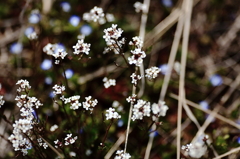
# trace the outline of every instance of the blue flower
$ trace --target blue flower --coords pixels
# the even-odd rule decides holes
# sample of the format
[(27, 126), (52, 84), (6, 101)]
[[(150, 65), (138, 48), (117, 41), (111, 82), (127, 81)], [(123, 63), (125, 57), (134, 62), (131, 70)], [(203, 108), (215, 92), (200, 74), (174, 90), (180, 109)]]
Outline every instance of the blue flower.
[(29, 23), (36, 24), (40, 21), (41, 17), (38, 10), (33, 10), (30, 15), (28, 19)]
[(34, 32), (34, 28), (33, 27), (29, 27), (25, 30), (25, 34), (27, 37)]
[(166, 7), (172, 7), (173, 3), (172, 4), (172, 0), (162, 0), (162, 4)]
[(53, 84), (52, 83), (52, 78), (50, 77), (46, 77), (45, 79), (45, 83), (49, 85)]
[(238, 137), (237, 140), (238, 144), (240, 144), (240, 137)]
[(124, 123), (123, 120), (118, 120), (118, 124), (117, 122), (118, 127), (122, 127)]
[(69, 22), (70, 24), (76, 27), (76, 25), (77, 27), (80, 21), (80, 17), (75, 15), (74, 15), (70, 17)]
[(168, 65), (167, 64), (163, 64), (158, 67), (161, 69), (161, 73), (164, 75), (166, 75), (166, 74), (168, 70)]
[(69, 3), (67, 2), (63, 2), (60, 4), (64, 12), (69, 12), (71, 9), (71, 7)]
[(14, 54), (20, 54), (21, 53), (23, 49), (23, 45), (20, 43), (13, 43), (10, 47), (10, 52)]
[(68, 68), (65, 72), (67, 80), (68, 79), (72, 77), (74, 73), (73, 70), (69, 69)]
[(199, 101), (199, 105), (203, 108), (202, 109), (206, 110), (209, 109), (209, 105), (207, 101), (201, 101), (200, 103)]
[(92, 29), (91, 26), (87, 25), (83, 25), (80, 29), (81, 34), (85, 35), (86, 36), (90, 35), (92, 33)]
[(49, 70), (52, 66), (52, 61), (48, 59), (44, 59), (44, 60), (41, 65), (41, 69), (44, 70)]
[(223, 82), (222, 77), (220, 75), (216, 74), (214, 75), (213, 75), (209, 78), (210, 82), (213, 86), (218, 86), (222, 84)]

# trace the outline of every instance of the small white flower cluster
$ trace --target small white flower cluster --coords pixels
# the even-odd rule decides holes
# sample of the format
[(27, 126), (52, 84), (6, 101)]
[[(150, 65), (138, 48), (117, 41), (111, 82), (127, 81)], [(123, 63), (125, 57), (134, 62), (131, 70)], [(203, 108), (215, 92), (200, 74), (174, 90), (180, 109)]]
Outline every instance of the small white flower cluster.
[(133, 40), (129, 42), (129, 45), (133, 45), (136, 49), (137, 48), (141, 49), (143, 46), (143, 41), (139, 38), (141, 37), (136, 36), (131, 39)]
[(55, 57), (55, 64), (59, 64), (59, 63), (61, 59), (63, 60), (68, 53), (62, 49), (58, 49), (57, 46), (57, 44), (53, 44), (49, 43), (43, 48), (43, 52), (47, 53), (47, 54), (52, 56)]
[[(207, 149), (207, 145), (204, 143), (206, 142), (209, 143), (209, 142), (208, 138), (209, 139), (208, 135), (203, 135), (205, 136), (200, 136), (198, 140), (197, 142), (196, 140), (196, 142), (185, 145), (183, 145), (181, 149), (185, 151), (190, 157), (197, 158), (201, 158), (205, 153), (206, 155)], [(205, 139), (205, 142), (204, 141)]]
[(65, 90), (65, 86), (62, 86), (55, 84), (53, 88), (54, 89), (53, 94), (55, 95), (62, 94)]
[(114, 100), (116, 101), (113, 101), (112, 106), (114, 108), (119, 112), (122, 112), (123, 110), (123, 105), (121, 105), (118, 101)]
[(79, 39), (75, 46), (73, 46), (74, 50), (73, 54), (74, 53), (76, 55), (83, 54), (84, 52), (87, 56), (89, 53), (91, 44), (85, 43), (84, 42), (82, 38), (80, 41)]
[(131, 157), (132, 156), (128, 153), (124, 153), (124, 151), (122, 150), (118, 150), (116, 153), (116, 157), (115, 155), (114, 159), (130, 159)]
[(145, 77), (146, 77), (150, 80), (151, 80), (157, 77), (161, 70), (161, 69), (155, 66), (150, 68), (149, 68), (145, 70), (145, 74), (146, 72)]
[(142, 120), (144, 116), (148, 116), (149, 118), (151, 110), (150, 106), (150, 102), (145, 101), (141, 99), (139, 99), (138, 101), (137, 99), (137, 103), (133, 105), (133, 114), (131, 119), (134, 121), (137, 119), (138, 119)]
[(119, 113), (114, 110), (116, 109), (111, 107), (107, 110), (106, 111), (106, 115), (105, 113), (106, 119), (106, 120), (113, 119), (120, 119), (121, 117), (121, 115), (117, 114)]
[(105, 29), (104, 30), (105, 35), (103, 37), (105, 40), (108, 47), (107, 48), (105, 51), (107, 52), (112, 51), (114, 51), (115, 54), (119, 54), (122, 47), (125, 43), (125, 38), (123, 38), (119, 40), (119, 39), (121, 36), (123, 32), (124, 31), (120, 28), (117, 29), (117, 24), (112, 24), (112, 27)]
[(92, 8), (88, 14), (88, 12), (83, 14), (83, 19), (89, 22), (92, 21), (97, 22), (97, 21), (101, 24), (102, 24), (101, 22), (103, 21), (104, 17), (103, 9), (99, 7), (95, 6), (93, 9)]
[(140, 11), (145, 12), (147, 11), (147, 6), (144, 4), (140, 2), (135, 2), (134, 5), (135, 10), (138, 14)]
[(48, 146), (44, 141), (43, 143), (42, 138), (38, 138), (37, 140), (39, 144), (39, 146), (45, 147), (44, 148), (45, 150)]
[(106, 77), (103, 78), (104, 86), (105, 88), (109, 88), (111, 86), (115, 86), (116, 84), (116, 80), (114, 79), (109, 79)]
[(26, 36), (29, 38), (27, 39), (32, 40), (36, 40), (38, 37), (36, 32), (35, 31), (30, 34)]
[(67, 145), (75, 143), (75, 141), (76, 141), (78, 137), (77, 136), (73, 137), (72, 138), (72, 134), (67, 134), (67, 137), (63, 140), (65, 140), (65, 145)]
[(0, 95), (0, 109), (2, 105), (3, 106), (5, 102), (3, 99), (3, 97), (4, 96)]
[(129, 76), (132, 78), (132, 82), (130, 83), (134, 83), (132, 84), (137, 85), (137, 81), (138, 81), (143, 77), (141, 75), (137, 75), (134, 73), (131, 74), (133, 75)]
[(128, 60), (130, 65), (135, 64), (136, 66), (140, 66), (142, 64), (143, 60), (143, 58), (147, 57), (146, 56), (145, 52), (138, 48), (135, 48), (135, 50), (131, 50), (132, 56), (127, 58), (129, 59)]
[(58, 139), (54, 141), (55, 147), (56, 148), (64, 146), (62, 144), (62, 141), (61, 143)]
[(17, 92), (28, 92), (29, 89), (31, 89), (31, 86), (30, 86), (28, 81), (26, 80), (20, 79), (22, 80), (17, 80), (19, 81), (15, 84), (20, 86), (19, 87), (17, 90)]
[(98, 102), (96, 98), (95, 100), (93, 99), (91, 98), (93, 97), (89, 96), (84, 98), (87, 100), (81, 104), (83, 104), (83, 108), (87, 110), (90, 110), (90, 113), (92, 113), (93, 109), (97, 104)]
[(57, 129), (58, 129), (58, 125), (54, 124), (54, 125), (50, 127), (50, 131), (53, 132)]
[(81, 103), (79, 102), (80, 96), (78, 95), (76, 95), (68, 98), (64, 98), (64, 102), (65, 104), (70, 103), (71, 104), (70, 109), (76, 110), (77, 109), (81, 106)]
[(18, 91), (20, 95), (16, 96), (15, 100), (17, 101), (17, 106), (20, 107), (21, 117), (23, 117), (13, 123), (13, 134), (10, 135), (8, 139), (12, 142), (13, 146), (15, 151), (22, 151), (23, 155), (25, 155), (28, 153), (27, 150), (32, 148), (32, 145), (28, 138), (24, 138), (23, 133), (25, 134), (29, 134), (31, 133), (31, 129), (33, 129), (33, 125), (37, 123), (34, 122), (34, 114), (33, 116), (34, 110), (34, 106), (37, 110), (38, 107), (44, 105), (40, 103), (40, 101), (35, 97), (30, 97), (26, 94), (24, 93), (28, 93), (28, 89), (32, 88), (31, 87), (29, 84), (29, 82), (25, 80), (20, 80), (15, 84), (19, 85), (19, 88), (16, 90)]
[(167, 115), (166, 114), (166, 112), (169, 108), (167, 105), (166, 106), (164, 101), (160, 101), (160, 103), (159, 104), (153, 103), (152, 106), (152, 113), (154, 114), (152, 118), (153, 118), (153, 120), (154, 122), (157, 118), (158, 117)]
[(83, 20), (85, 20), (89, 22), (94, 21), (92, 22), (97, 22), (102, 25), (103, 24), (105, 24), (107, 19), (108, 22), (113, 22), (115, 19), (113, 14), (107, 13), (105, 18), (104, 19), (105, 14), (103, 13), (103, 9), (99, 7), (95, 6), (94, 8), (89, 11), (91, 12), (87, 12), (83, 14)]
[(136, 100), (137, 95), (136, 94), (132, 94), (134, 95), (128, 97), (127, 99), (126, 97), (127, 102), (132, 103), (134, 103)]

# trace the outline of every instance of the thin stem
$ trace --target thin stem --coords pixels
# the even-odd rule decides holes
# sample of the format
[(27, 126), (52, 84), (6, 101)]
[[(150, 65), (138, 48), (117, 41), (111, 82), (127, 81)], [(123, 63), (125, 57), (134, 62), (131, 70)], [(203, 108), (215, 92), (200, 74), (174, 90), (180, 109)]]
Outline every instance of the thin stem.
[(179, 91), (178, 111), (177, 132), (177, 159), (180, 159), (181, 141), (181, 129), (182, 111), (182, 107), (184, 103), (185, 99), (185, 88), (184, 90), (185, 84), (185, 73), (187, 57), (188, 45), (190, 28), (190, 24), (192, 8), (192, 0), (186, 0), (183, 2), (183, 6), (185, 9), (185, 14), (183, 15), (185, 20), (184, 22), (183, 39), (182, 53), (181, 60), (180, 78)]
[(63, 71), (64, 78), (66, 85), (66, 86), (69, 91), (69, 87), (66, 75), (64, 66), (62, 65), (61, 64)]
[[(131, 102), (129, 111), (128, 122), (127, 126), (126, 135), (125, 142), (124, 153), (126, 153), (127, 146), (129, 133), (130, 129), (130, 125), (132, 113), (133, 106), (133, 102)], [(135, 94), (136, 94), (136, 87), (137, 86), (133, 85), (132, 90), (132, 95)], [(139, 71), (138, 70), (138, 67), (135, 67), (135, 72)]]

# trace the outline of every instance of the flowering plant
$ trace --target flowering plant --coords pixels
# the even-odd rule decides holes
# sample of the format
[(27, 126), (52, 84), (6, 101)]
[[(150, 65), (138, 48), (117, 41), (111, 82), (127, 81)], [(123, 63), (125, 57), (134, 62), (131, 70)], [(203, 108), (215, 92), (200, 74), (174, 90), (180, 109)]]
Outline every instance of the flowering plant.
[[(196, 68), (187, 68), (187, 60), (192, 61), (196, 60), (188, 52), (194, 44), (189, 41), (191, 16), (194, 5), (191, 0), (183, 0), (182, 5), (176, 4), (177, 9), (173, 9), (171, 0), (167, 1), (162, 0), (158, 5), (171, 10), (176, 19), (166, 26), (162, 25), (164, 21), (157, 25), (151, 17), (156, 17), (160, 14), (152, 12), (156, 2), (146, 0), (125, 5), (132, 8), (131, 12), (124, 11), (125, 19), (115, 8), (122, 10), (123, 5), (118, 6), (107, 1), (89, 6), (88, 2), (80, 3), (74, 0), (67, 2), (57, 2), (43, 0), (41, 8), (30, 1), (25, 2), (19, 15), (19, 25), (20, 29), (18, 41), (10, 44), (9, 57), (13, 62), (6, 65), (10, 68), (14, 67), (11, 78), (1, 81), (0, 90), (1, 124), (4, 129), (4, 133), (0, 131), (0, 136), (4, 142), (0, 142), (8, 151), (0, 153), (0, 157), (5, 158), (102, 158), (126, 159), (135, 158), (218, 158), (225, 155), (232, 155), (239, 150), (239, 136), (235, 133), (240, 127), (237, 121), (239, 115), (237, 106), (231, 106), (225, 114), (221, 114), (222, 105), (227, 105), (234, 90), (227, 88), (237, 88), (239, 81), (238, 77), (227, 87), (218, 95), (223, 95), (218, 103), (210, 97), (197, 104), (189, 100), (200, 101), (204, 96), (197, 91), (207, 92), (206, 90), (220, 89), (227, 81), (220, 76), (221, 72), (213, 74), (216, 68), (208, 71), (203, 86), (199, 88), (199, 82), (191, 76), (199, 76), (198, 68), (201, 64), (196, 63)], [(170, 55), (163, 55), (158, 40), (176, 21), (178, 22), (172, 46), (169, 50)], [(222, 137), (217, 134), (223, 134), (220, 122), (226, 122), (229, 133)], [(218, 132), (206, 129), (212, 124), (218, 125)], [(178, 47), (181, 54), (179, 60), (177, 55)], [(182, 43), (181, 48), (179, 42), (182, 36)], [(2, 51), (0, 57), (5, 57)], [(195, 96), (196, 92), (202, 95)], [(190, 106), (200, 110), (191, 109)], [(194, 86), (198, 89), (189, 88)], [(131, 19), (141, 19), (136, 21)], [(215, 103), (217, 107), (212, 107)]]

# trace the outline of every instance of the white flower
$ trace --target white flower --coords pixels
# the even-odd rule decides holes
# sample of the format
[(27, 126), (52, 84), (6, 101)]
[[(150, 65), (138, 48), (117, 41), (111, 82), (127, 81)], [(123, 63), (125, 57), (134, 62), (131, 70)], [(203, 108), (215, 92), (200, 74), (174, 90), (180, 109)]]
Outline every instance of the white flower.
[(72, 151), (70, 151), (69, 154), (71, 157), (76, 157), (76, 153)]
[(98, 101), (95, 99), (94, 101), (91, 96), (89, 96), (84, 98), (87, 100), (84, 102), (83, 103), (83, 108), (87, 110), (90, 110), (92, 114), (92, 112), (94, 107), (97, 105)]
[(143, 58), (147, 57), (146, 56), (145, 52), (140, 49), (136, 48), (136, 49), (132, 51), (131, 49), (131, 53), (134, 54), (132, 56), (128, 58), (129, 64), (135, 64), (136, 66), (140, 66), (142, 64), (143, 60)]
[(134, 73), (131, 74), (133, 75), (129, 76), (132, 78), (132, 82), (130, 83), (134, 83), (132, 84), (137, 85), (137, 81), (141, 79), (143, 77), (141, 75), (137, 75)]
[(155, 66), (150, 68), (149, 68), (145, 70), (146, 75), (145, 75), (149, 80), (153, 79), (157, 77), (161, 70), (161, 69)]
[(104, 82), (104, 86), (105, 88), (109, 88), (111, 86), (115, 86), (116, 84), (116, 80), (114, 79), (109, 79), (106, 77), (104, 77), (103, 82)]
[(106, 16), (107, 21), (109, 22), (113, 22), (115, 19), (114, 15), (109, 13), (107, 13)]
[(182, 146), (182, 150), (184, 150), (187, 154), (193, 158), (201, 158), (205, 153), (206, 155), (207, 149), (207, 145), (205, 143), (206, 141), (209, 145), (211, 142), (209, 140), (209, 136), (207, 135), (200, 135), (202, 136), (198, 137), (197, 141), (196, 141), (193, 143), (192, 143), (185, 145)]
[(118, 150), (116, 153), (116, 157), (115, 155), (114, 159), (130, 159), (131, 157), (132, 156), (128, 153), (124, 153), (124, 151), (122, 150)]
[(60, 86), (56, 84), (55, 84), (53, 88), (54, 89), (53, 94), (57, 95), (58, 94), (62, 94), (65, 90), (65, 86)]
[(135, 10), (137, 13), (141, 11), (146, 12), (147, 8), (148, 7), (144, 4), (140, 2), (135, 2), (134, 5)]
[(77, 55), (81, 53), (81, 54), (84, 53), (87, 55), (89, 54), (91, 44), (84, 43), (83, 39), (80, 40), (79, 39), (75, 46), (73, 46), (74, 50), (74, 52), (73, 53)]
[(103, 24), (106, 23), (102, 21), (104, 20), (105, 22), (104, 16), (103, 9), (99, 7), (95, 6), (94, 8), (89, 11), (91, 12), (84, 13), (83, 16), (83, 20), (85, 20), (89, 22), (93, 21), (96, 22), (97, 22), (98, 20), (99, 24)]
[(33, 32), (27, 36), (29, 40), (36, 40), (38, 37), (36, 32), (35, 31)]
[(136, 100), (137, 95), (136, 94), (132, 94), (134, 95), (128, 97), (127, 99), (126, 97), (127, 102), (132, 103), (134, 103)]
[(143, 100), (139, 99), (135, 105), (134, 103), (133, 110), (133, 114), (132, 119), (133, 121), (137, 119), (138, 119), (142, 120), (144, 116), (150, 116), (150, 110), (151, 112), (150, 106), (150, 102), (147, 102)]
[(65, 145), (67, 145), (75, 143), (76, 139), (77, 141), (77, 137), (76, 135), (73, 139), (72, 136), (72, 134), (67, 134), (67, 137), (63, 140), (65, 140)]
[(31, 87), (29, 84), (30, 83), (26, 80), (20, 79), (22, 80), (18, 80), (16, 84), (17, 85), (19, 85), (19, 89), (18, 87), (17, 92), (21, 92), (29, 90)]
[(115, 54), (118, 54), (120, 52), (121, 48), (125, 43), (125, 38), (123, 38), (119, 40), (119, 37), (120, 39), (122, 32), (123, 34), (123, 30), (120, 28), (117, 29), (117, 24), (112, 24), (112, 27), (105, 29), (104, 30), (105, 35), (103, 37), (105, 40), (108, 47), (107, 50), (107, 52), (111, 50), (115, 52)]
[(0, 95), (0, 109), (2, 105), (3, 107), (3, 104), (6, 102), (3, 100), (3, 96)]
[(166, 114), (166, 112), (169, 108), (167, 105), (166, 106), (164, 101), (160, 101), (159, 104), (153, 103), (152, 106), (152, 110), (153, 114), (157, 115), (158, 117), (163, 116), (167, 115)]
[(137, 48), (141, 49), (143, 45), (143, 41), (140, 39), (141, 38), (136, 36), (131, 39), (133, 40), (129, 42), (129, 45), (132, 45)]
[(120, 119), (121, 117), (115, 110), (115, 109), (111, 107), (107, 110), (106, 111), (105, 117), (106, 115), (106, 120), (113, 119)]
[(70, 109), (76, 110), (77, 109), (81, 106), (81, 103), (79, 103), (80, 96), (78, 95), (77, 95), (67, 98), (64, 99), (65, 103), (64, 101), (65, 104), (70, 103), (71, 104)]
[(50, 55), (54, 54), (56, 48), (56, 44), (54, 44), (48, 43), (47, 45), (43, 47), (43, 52), (48, 53), (46, 54)]
[(54, 124), (54, 125), (50, 127), (50, 131), (53, 132), (57, 129), (58, 129), (58, 125)]

